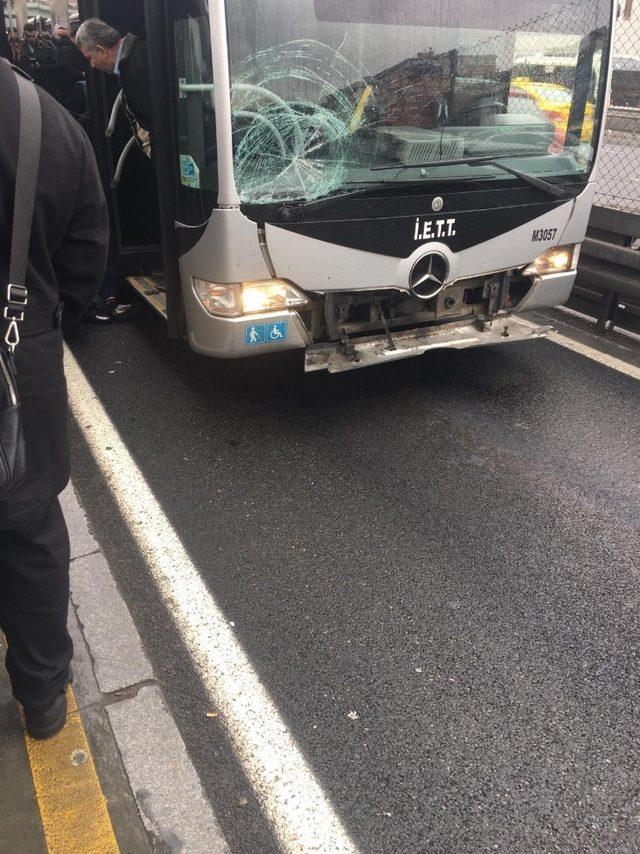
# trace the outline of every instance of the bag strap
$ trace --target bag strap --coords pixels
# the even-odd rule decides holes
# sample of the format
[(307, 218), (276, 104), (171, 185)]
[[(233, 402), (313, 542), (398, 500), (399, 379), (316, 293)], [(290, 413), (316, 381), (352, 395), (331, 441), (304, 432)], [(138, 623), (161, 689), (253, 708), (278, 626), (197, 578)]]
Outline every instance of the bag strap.
[(9, 321), (3, 340), (11, 354), (20, 342), (19, 324), (24, 320), (24, 311), (28, 301), (28, 293), (26, 285), (26, 276), (32, 228), (41, 150), (42, 119), (40, 100), (35, 85), (17, 70), (14, 76), (17, 85), (20, 108), (19, 143), (16, 176), (9, 277), (6, 294), (6, 305), (3, 312), (4, 320)]

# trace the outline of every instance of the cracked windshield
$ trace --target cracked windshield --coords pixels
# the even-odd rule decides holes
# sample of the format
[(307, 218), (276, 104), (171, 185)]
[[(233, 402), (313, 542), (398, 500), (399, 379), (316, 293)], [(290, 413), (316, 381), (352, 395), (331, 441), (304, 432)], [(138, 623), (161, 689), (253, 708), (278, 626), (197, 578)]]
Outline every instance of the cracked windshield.
[(308, 201), (363, 187), (446, 178), (511, 178), (489, 163), (474, 168), (461, 160), (483, 157), (520, 157), (506, 162), (528, 173), (545, 176), (588, 173), (592, 162), (603, 93), (600, 71), (610, 9), (604, 0), (551, 3), (547, 0), (531, 0), (519, 8), (509, 0), (352, 0), (239, 0), (227, 5), (236, 186), (243, 203), (264, 203), (298, 199)]

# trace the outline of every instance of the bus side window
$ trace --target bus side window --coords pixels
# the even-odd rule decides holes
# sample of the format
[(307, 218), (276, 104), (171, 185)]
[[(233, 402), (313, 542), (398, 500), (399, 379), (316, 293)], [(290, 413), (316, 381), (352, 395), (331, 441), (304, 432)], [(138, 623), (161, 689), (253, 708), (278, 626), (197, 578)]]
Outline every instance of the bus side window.
[(178, 168), (179, 181), (178, 204), (178, 219), (188, 225), (199, 225), (208, 219), (217, 200), (218, 179), (212, 60), (209, 17), (206, 0), (182, 0), (176, 4), (177, 8), (174, 19), (174, 36), (176, 79), (175, 91), (177, 100)]

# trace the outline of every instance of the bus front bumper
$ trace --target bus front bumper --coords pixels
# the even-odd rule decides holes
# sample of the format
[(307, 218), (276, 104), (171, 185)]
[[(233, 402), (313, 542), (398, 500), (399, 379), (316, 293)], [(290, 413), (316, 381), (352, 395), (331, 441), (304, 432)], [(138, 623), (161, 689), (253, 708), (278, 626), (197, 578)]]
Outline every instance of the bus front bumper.
[(489, 323), (478, 325), (474, 322), (436, 327), (430, 326), (391, 333), (393, 348), (387, 335), (379, 335), (350, 339), (354, 349), (349, 353), (343, 345), (333, 343), (308, 346), (305, 355), (305, 372), (326, 370), (330, 373), (337, 373), (420, 355), (430, 350), (445, 348), (461, 349), (494, 344), (528, 341), (546, 336), (554, 328), (547, 325), (539, 326), (513, 315), (498, 316)]

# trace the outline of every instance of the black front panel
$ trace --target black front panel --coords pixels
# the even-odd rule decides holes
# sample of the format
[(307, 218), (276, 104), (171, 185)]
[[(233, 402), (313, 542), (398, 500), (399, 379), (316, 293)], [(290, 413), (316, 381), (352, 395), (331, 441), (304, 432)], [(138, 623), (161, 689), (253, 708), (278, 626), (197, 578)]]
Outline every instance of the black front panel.
[[(395, 195), (391, 197), (342, 199), (318, 210), (289, 206), (245, 206), (242, 211), (253, 220), (269, 222), (280, 228), (329, 243), (383, 255), (401, 258), (408, 257), (418, 247), (430, 242), (444, 243), (454, 252), (459, 252), (499, 236), (554, 210), (576, 195), (585, 185), (581, 184), (567, 189), (567, 199), (547, 198), (535, 188), (461, 192), (437, 195)], [(442, 209), (436, 213), (433, 209), (436, 198), (443, 200)]]
[(374, 218), (370, 219), (321, 221), (301, 224), (278, 225), (288, 230), (326, 242), (383, 255), (404, 258), (409, 256), (419, 246), (432, 241), (443, 243), (454, 252), (458, 252), (501, 235), (556, 208), (561, 203), (555, 202), (523, 206), (516, 208), (483, 209), (463, 212), (426, 213), (422, 216), (402, 216), (385, 219)]

